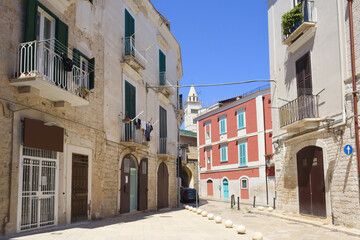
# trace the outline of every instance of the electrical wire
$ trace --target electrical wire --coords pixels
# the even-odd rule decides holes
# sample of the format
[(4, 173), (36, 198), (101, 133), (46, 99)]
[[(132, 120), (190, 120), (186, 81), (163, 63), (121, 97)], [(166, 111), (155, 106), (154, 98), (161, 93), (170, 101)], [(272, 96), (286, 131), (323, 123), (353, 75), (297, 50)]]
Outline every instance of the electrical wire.
[(190, 85), (159, 85), (153, 86), (147, 85), (147, 88), (156, 88), (171, 87), (175, 87), (179, 88), (186, 87), (208, 87), (215, 86), (232, 85), (243, 84), (247, 83), (260, 82), (276, 82), (275, 80), (271, 79), (267, 80), (253, 80), (238, 82), (220, 83), (212, 84), (208, 84)]

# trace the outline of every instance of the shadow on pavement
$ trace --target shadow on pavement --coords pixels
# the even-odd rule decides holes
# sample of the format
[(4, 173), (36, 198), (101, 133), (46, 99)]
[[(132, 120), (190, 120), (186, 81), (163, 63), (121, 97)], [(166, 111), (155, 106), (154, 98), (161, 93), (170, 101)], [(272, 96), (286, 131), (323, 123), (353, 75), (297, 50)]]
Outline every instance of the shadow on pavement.
[[(182, 208), (171, 208), (173, 209), (166, 208), (168, 209), (163, 209), (145, 212), (138, 212), (123, 214), (119, 216), (111, 217), (95, 220), (89, 220), (81, 222), (71, 223), (73, 224), (55, 226), (41, 229), (32, 230), (25, 232), (14, 234), (7, 236), (0, 237), (1, 240), (7, 240), (31, 235), (33, 236), (37, 234), (48, 233), (55, 235), (62, 235), (61, 231), (63, 230), (80, 228), (85, 229), (93, 229), (113, 225), (118, 225), (144, 219), (148, 219), (154, 217), (159, 214), (174, 212), (182, 210)], [(159, 216), (164, 218), (168, 217), (170, 218), (173, 216)]]

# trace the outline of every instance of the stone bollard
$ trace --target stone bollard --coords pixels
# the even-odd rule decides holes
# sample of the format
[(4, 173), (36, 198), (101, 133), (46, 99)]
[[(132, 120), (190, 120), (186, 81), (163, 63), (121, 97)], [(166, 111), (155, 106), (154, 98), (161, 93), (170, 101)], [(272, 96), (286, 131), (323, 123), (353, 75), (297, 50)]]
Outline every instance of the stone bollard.
[(193, 207), (191, 206), (187, 209), (190, 211), (192, 211)]
[(193, 208), (192, 211), (196, 213), (197, 209), (198, 208)]
[(186, 205), (184, 205), (184, 208), (187, 209), (189, 207)]
[(246, 233), (246, 229), (245, 226), (241, 225), (239, 225), (239, 227), (238, 225), (236, 229), (238, 234), (245, 234)]
[(273, 212), (273, 208), (271, 207), (269, 207), (268, 210), (269, 212)]
[(259, 211), (264, 211), (264, 207), (260, 206), (257, 208)]
[(209, 220), (214, 220), (214, 215), (210, 213), (210, 214), (207, 215), (207, 216)]
[(216, 216), (218, 217), (214, 217), (216, 218), (214, 219), (216, 223), (220, 224), (221, 222), (222, 224), (222, 218), (220, 216)]
[(253, 240), (263, 240), (263, 236), (262, 233), (258, 232), (255, 232), (252, 237)]
[(232, 228), (233, 226), (233, 222), (231, 220), (227, 220), (225, 223), (225, 227), (228, 228)]
[(208, 215), (206, 211), (205, 210), (201, 212), (202, 217), (207, 217), (207, 215)]
[(202, 211), (201, 209), (197, 209), (197, 214), (199, 214), (200, 215)]

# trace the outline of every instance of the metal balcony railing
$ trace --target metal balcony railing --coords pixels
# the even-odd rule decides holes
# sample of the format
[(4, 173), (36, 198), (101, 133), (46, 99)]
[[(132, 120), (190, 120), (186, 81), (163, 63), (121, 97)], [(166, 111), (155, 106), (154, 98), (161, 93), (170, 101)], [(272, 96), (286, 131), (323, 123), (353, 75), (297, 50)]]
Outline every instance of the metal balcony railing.
[(160, 136), (159, 141), (158, 150), (158, 154), (164, 154), (168, 155), (177, 156), (178, 152), (177, 146), (175, 142), (170, 140), (169, 138), (161, 138)]
[(64, 60), (63, 56), (60, 56), (60, 52), (68, 53), (68, 49), (55, 39), (49, 39), (51, 40), (26, 42), (20, 44), (16, 50), (15, 69), (14, 78), (38, 77), (42, 77), (48, 82), (76, 95), (87, 99), (87, 91), (89, 88), (89, 72), (82, 70), (78, 66), (72, 65), (72, 69), (65, 71), (64, 64)]
[(318, 118), (319, 116), (318, 105), (318, 96), (316, 95), (303, 95), (284, 105), (279, 109), (280, 119), (280, 127), (283, 127), (292, 123), (308, 118)]
[(136, 49), (135, 44), (135, 39), (132, 37), (126, 37), (125, 40), (125, 56), (130, 56), (134, 58), (144, 69), (146, 67), (147, 61), (144, 54), (141, 53)]
[(121, 141), (124, 142), (132, 142), (144, 145), (146, 145), (146, 143), (144, 133), (142, 130), (136, 129), (136, 126), (131, 122), (129, 123), (124, 123), (122, 129)]
[(159, 85), (162, 85), (160, 86), (166, 85), (166, 72), (159, 72)]
[(303, 19), (300, 21), (294, 22), (293, 26), (290, 30), (290, 34), (284, 36), (284, 40), (285, 40), (297, 29), (305, 22), (313, 23), (316, 22), (316, 15), (314, 11), (314, 0), (303, 0), (301, 4), (301, 12), (303, 16)]

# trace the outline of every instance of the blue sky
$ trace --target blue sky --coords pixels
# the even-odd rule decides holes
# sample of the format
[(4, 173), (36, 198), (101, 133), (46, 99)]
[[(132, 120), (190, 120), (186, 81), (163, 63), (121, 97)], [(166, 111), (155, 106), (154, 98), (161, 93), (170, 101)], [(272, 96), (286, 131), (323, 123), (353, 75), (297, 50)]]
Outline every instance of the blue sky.
[[(180, 85), (236, 82), (257, 79), (269, 79), (268, 33), (267, 16), (267, 0), (261, 0), (244, 1), (238, 0), (183, 0), (179, 1), (171, 0), (152, 0), (153, 4), (159, 12), (171, 22), (171, 30), (181, 46), (183, 69), (184, 74), (181, 80)], [(214, 104), (214, 102), (239, 95), (267, 83), (252, 83), (248, 84), (225, 86), (195, 88), (203, 104), (203, 107)], [(180, 93), (187, 97), (190, 88), (181, 88)]]

